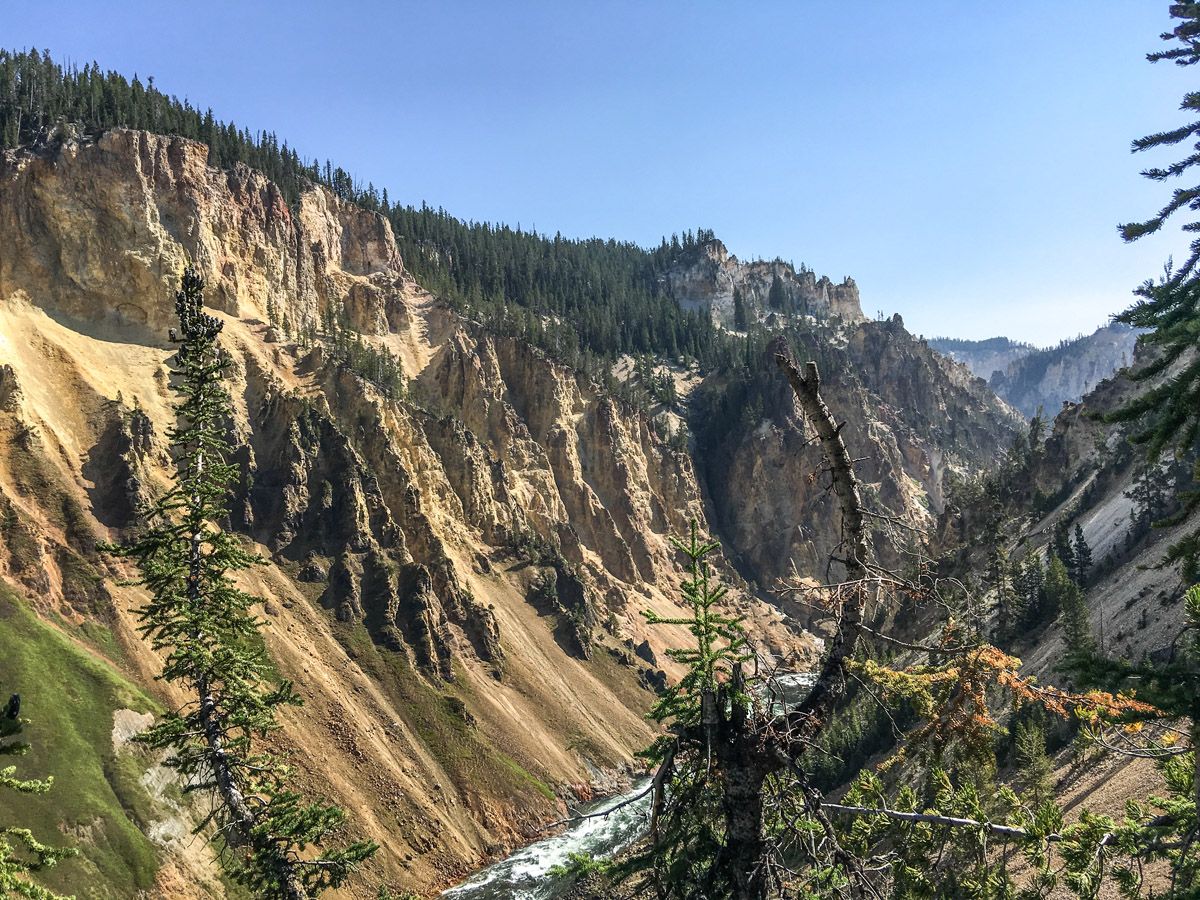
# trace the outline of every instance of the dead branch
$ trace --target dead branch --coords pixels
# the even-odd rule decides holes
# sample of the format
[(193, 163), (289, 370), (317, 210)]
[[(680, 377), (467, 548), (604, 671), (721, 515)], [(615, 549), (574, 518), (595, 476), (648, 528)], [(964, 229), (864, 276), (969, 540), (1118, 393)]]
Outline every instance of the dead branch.
[(596, 818), (602, 818), (631, 805), (644, 798), (658, 787), (658, 780), (656, 775), (655, 781), (638, 793), (606, 809), (592, 813), (574, 815), (542, 826), (539, 830), (545, 831), (562, 826)]
[[(823, 454), (831, 472), (834, 490), (842, 517), (842, 531), (848, 552), (842, 561), (849, 582), (860, 582), (867, 577), (869, 552), (863, 502), (851, 458), (831, 413), (820, 394), (820, 376), (815, 363), (808, 362), (802, 375), (791, 359), (785, 342), (778, 338), (772, 345), (776, 362), (787, 378), (804, 414), (819, 437)], [(859, 584), (841, 610), (838, 631), (831, 643), (820, 673), (807, 697), (789, 716), (804, 740), (794, 743), (789, 753), (802, 752), (828, 718), (834, 703), (844, 693), (846, 663), (850, 659), (861, 636), (866, 593)]]

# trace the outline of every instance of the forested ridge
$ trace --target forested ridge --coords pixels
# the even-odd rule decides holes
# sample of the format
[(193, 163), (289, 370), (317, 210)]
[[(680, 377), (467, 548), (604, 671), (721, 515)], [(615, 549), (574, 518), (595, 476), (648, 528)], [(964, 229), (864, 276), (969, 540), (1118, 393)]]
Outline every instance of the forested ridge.
[(930, 338), (930, 344), (943, 351), (950, 352), (969, 350), (995, 351), (1018, 350), (1036, 350), (1033, 345), (1011, 339), (1007, 337), (996, 337), (979, 340), (963, 339), (941, 336)]
[(550, 237), (500, 224), (464, 221), (439, 208), (393, 204), (386, 190), (362, 184), (341, 166), (306, 158), (271, 131), (256, 132), (215, 118), (213, 112), (161, 92), (153, 84), (90, 64), (66, 67), (54, 61), (47, 52), (0, 50), (0, 139), (6, 149), (48, 138), (58, 125), (76, 126), (91, 136), (115, 127), (142, 129), (198, 140), (210, 147), (209, 163), (225, 169), (241, 163), (265, 173), (293, 207), (309, 184), (324, 185), (341, 198), (381, 213), (390, 220), (406, 267), (430, 290), (500, 333), (519, 335), (592, 375), (600, 372), (599, 362), (627, 353), (689, 358), (707, 367), (725, 365), (741, 357), (740, 339), (716, 328), (704, 313), (684, 310), (663, 289), (663, 272), (674, 261), (714, 235), (705, 228), (666, 238), (653, 250), (611, 239)]
[[(662, 401), (674, 406), (673, 390), (644, 366), (636, 379), (615, 379), (611, 364), (624, 354), (688, 366), (724, 377), (707, 384), (689, 417), (704, 449), (736, 422), (764, 407), (762, 370), (771, 336), (782, 331), (804, 346), (831, 379), (849, 365), (842, 352), (832, 345), (829, 325), (808, 315), (771, 315), (768, 323), (748, 316), (740, 293), (735, 295), (742, 319), (738, 332), (723, 329), (703, 310), (685, 310), (666, 290), (666, 274), (673, 265), (695, 258), (717, 236), (707, 227), (672, 235), (652, 249), (613, 239), (552, 237), (498, 223), (465, 221), (440, 208), (392, 203), (387, 190), (362, 184), (341, 166), (304, 157), (272, 131), (253, 132), (157, 89), (152, 80), (101, 69), (98, 64), (63, 66), (46, 51), (0, 51), (0, 140), (5, 148), (52, 140), (58, 128), (80, 129), (91, 137), (111, 128), (126, 127), (182, 136), (209, 145), (209, 164), (226, 169), (242, 163), (266, 174), (293, 208), (306, 188), (322, 184), (340, 198), (388, 217), (406, 268), (430, 291), (493, 334), (519, 337), (602, 384), (609, 393), (644, 410)], [(342, 328), (321, 324), (345, 360), (392, 393), (396, 377), (375, 378), (376, 369), (392, 369), (389, 360)], [(765, 311), (787, 311), (779, 278), (774, 278)]]

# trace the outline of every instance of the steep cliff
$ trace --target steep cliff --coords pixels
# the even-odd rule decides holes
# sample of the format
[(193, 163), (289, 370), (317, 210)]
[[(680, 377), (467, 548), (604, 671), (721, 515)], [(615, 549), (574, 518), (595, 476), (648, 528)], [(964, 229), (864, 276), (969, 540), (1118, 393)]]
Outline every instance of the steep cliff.
[[(652, 734), (640, 714), (654, 696), (645, 686), (661, 678), (628, 649), (646, 639), (658, 652), (684, 635), (643, 625), (640, 609), (675, 610), (678, 566), (666, 538), (705, 513), (689, 457), (666, 446), (642, 416), (619, 407), (587, 380), (516, 339), (491, 337), (442, 306), (407, 275), (385, 220), (314, 187), (290, 207), (275, 186), (252, 169), (212, 169), (201, 143), (116, 129), (93, 141), (73, 140), (5, 153), (0, 171), (0, 521), (0, 574), (19, 599), (102, 665), (172, 701), (153, 680), (159, 665), (133, 631), (140, 592), (117, 583), (123, 572), (95, 553), (96, 540), (119, 537), (166, 476), (170, 294), (187, 259), (208, 279), (208, 301), (225, 324), (222, 343), (233, 359), (231, 442), (243, 474), (232, 521), (271, 562), (247, 576), (246, 586), (265, 598), (266, 641), (281, 673), (296, 680), (307, 704), (287, 719), (280, 741), (292, 748), (301, 780), (352, 810), (356, 824), (383, 844), (378, 861), (348, 895), (362, 896), (380, 882), (415, 888), (442, 883), (484, 857), (528, 838), (562, 810), (560, 798), (609, 788)], [(157, 830), (153, 896), (198, 896), (213, 883), (211, 859), (166, 827)], [(407, 388), (398, 396), (313, 334), (335, 319), (399, 362)], [(764, 652), (807, 654), (812, 644), (769, 606), (739, 596)], [(96, 896), (128, 896), (134, 864), (130, 856), (95, 878)], [(164, 783), (148, 777), (151, 821), (187, 820)], [(88, 822), (80, 840), (101, 844), (114, 836), (102, 817)], [(555, 591), (538, 590), (553, 571)], [(66, 862), (59, 877), (81, 878)]]
[(680, 258), (664, 277), (668, 292), (686, 309), (700, 309), (709, 313), (715, 322), (730, 328), (735, 326), (735, 291), (742, 297), (751, 313), (748, 318), (753, 321), (767, 321), (772, 314), (782, 314), (787, 310), (823, 317), (836, 316), (848, 323), (858, 323), (863, 317), (857, 285), (849, 276), (838, 284), (803, 267), (798, 271), (791, 265), (780, 260), (743, 262), (729, 253), (721, 241), (713, 239), (701, 243)]
[(1128, 325), (1109, 324), (1086, 336), (1063, 342), (1055, 347), (1031, 353), (1009, 364), (1004, 370), (994, 373), (988, 381), (992, 389), (1027, 416), (1034, 416), (1041, 407), (1050, 415), (1056, 414), (1066, 402), (1077, 403), (1086, 394), (1115, 372), (1130, 364), (1139, 332)]
[[(387, 219), (311, 185), (290, 202), (265, 176), (244, 166), (212, 168), (204, 144), (117, 128), (90, 140), (71, 136), (4, 153), (0, 177), (0, 579), (16, 590), (16, 602), (120, 681), (142, 686), (151, 700), (102, 712), (116, 724), (112, 752), (148, 796), (138, 827), (154, 846), (130, 849), (95, 879), (97, 896), (124, 896), (150, 879), (158, 896), (191, 897), (218, 890), (212, 857), (185, 836), (192, 816), (154, 760), (125, 755), (135, 716), (175, 698), (154, 680), (159, 663), (135, 634), (140, 595), (94, 547), (137, 526), (137, 509), (166, 482), (171, 294), (186, 261), (200, 268), (232, 362), (230, 441), (241, 476), (230, 522), (269, 562), (246, 576), (246, 587), (262, 597), (267, 646), (282, 675), (296, 680), (307, 705), (288, 717), (279, 741), (292, 749), (301, 782), (351, 809), (356, 825), (384, 846), (349, 897), (387, 884), (426, 889), (533, 835), (572, 798), (614, 787), (652, 735), (641, 715), (672, 665), (662, 651), (687, 639), (680, 629), (646, 627), (640, 611), (676, 612), (679, 561), (668, 540), (695, 519), (725, 542), (732, 606), (746, 615), (759, 654), (803, 667), (819, 643), (755, 591), (798, 569), (819, 579), (839, 540), (815, 449), (770, 358), (743, 369), (688, 370), (682, 404), (667, 416), (691, 422), (691, 441), (666, 439), (660, 424), (517, 335), (486, 328), (422, 289), (406, 269)], [(943, 507), (945, 475), (984, 467), (1014, 433), (1018, 418), (960, 366), (931, 353), (899, 320), (865, 322), (853, 281), (837, 285), (781, 263), (739, 263), (714, 240), (690, 249), (665, 270), (666, 288), (683, 307), (704, 308), (729, 328), (735, 287), (756, 335), (767, 327), (787, 333), (799, 355), (818, 360), (874, 509), (896, 520), (876, 538), (881, 557), (894, 560)], [(68, 809), (59, 824), (98, 845), (111, 837), (105, 817)], [(59, 874), (68, 888), (82, 876), (67, 863)]]

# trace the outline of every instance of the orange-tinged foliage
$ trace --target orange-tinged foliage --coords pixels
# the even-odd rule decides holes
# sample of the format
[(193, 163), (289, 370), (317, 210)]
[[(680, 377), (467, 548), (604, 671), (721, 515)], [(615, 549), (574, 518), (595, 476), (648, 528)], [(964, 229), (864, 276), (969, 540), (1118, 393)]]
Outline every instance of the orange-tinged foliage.
[[(954, 653), (947, 662), (894, 669), (872, 660), (851, 663), (852, 671), (881, 689), (885, 699), (907, 701), (924, 722), (909, 733), (908, 745), (928, 744), (939, 754), (953, 743), (968, 755), (990, 753), (991, 741), (1002, 728), (988, 700), (989, 689), (994, 696), (997, 687), (1007, 694), (1012, 708), (1035, 704), (1063, 718), (1073, 715), (1093, 725), (1157, 715), (1156, 708), (1129, 695), (1093, 691), (1077, 694), (1037, 683), (1036, 677), (1020, 675), (1021, 660), (989, 644)], [(903, 748), (886, 766), (904, 754)]]

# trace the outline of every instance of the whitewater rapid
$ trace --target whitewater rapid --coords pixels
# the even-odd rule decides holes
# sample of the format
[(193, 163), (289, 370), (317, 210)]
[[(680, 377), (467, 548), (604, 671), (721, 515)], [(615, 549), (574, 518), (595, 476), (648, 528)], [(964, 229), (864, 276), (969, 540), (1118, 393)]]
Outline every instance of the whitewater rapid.
[[(580, 853), (596, 858), (611, 856), (620, 853), (644, 834), (648, 826), (650, 799), (647, 789), (650, 779), (643, 779), (634, 785), (630, 792), (591, 805), (580, 810), (583, 815), (615, 810), (607, 815), (576, 821), (561, 833), (522, 848), (506, 858), (477, 872), (465, 882), (444, 892), (442, 896), (456, 900), (550, 900), (561, 896), (570, 886), (569, 882), (550, 876), (550, 869), (569, 863), (571, 854)], [(643, 794), (631, 804), (626, 801)]]
[[(645, 834), (649, 824), (650, 795), (646, 792), (651, 781), (647, 778), (636, 783), (628, 793), (603, 800), (581, 809), (579, 815), (590, 815), (612, 810), (609, 814), (580, 819), (558, 834), (522, 848), (506, 858), (478, 871), (463, 883), (445, 891), (442, 896), (451, 900), (555, 900), (571, 888), (570, 879), (555, 878), (549, 873), (554, 867), (567, 865), (572, 854), (583, 854), (598, 859), (614, 856), (625, 850)], [(789, 673), (776, 676), (760, 687), (761, 693), (769, 696), (772, 712), (776, 714), (803, 700), (814, 680), (812, 673)]]

